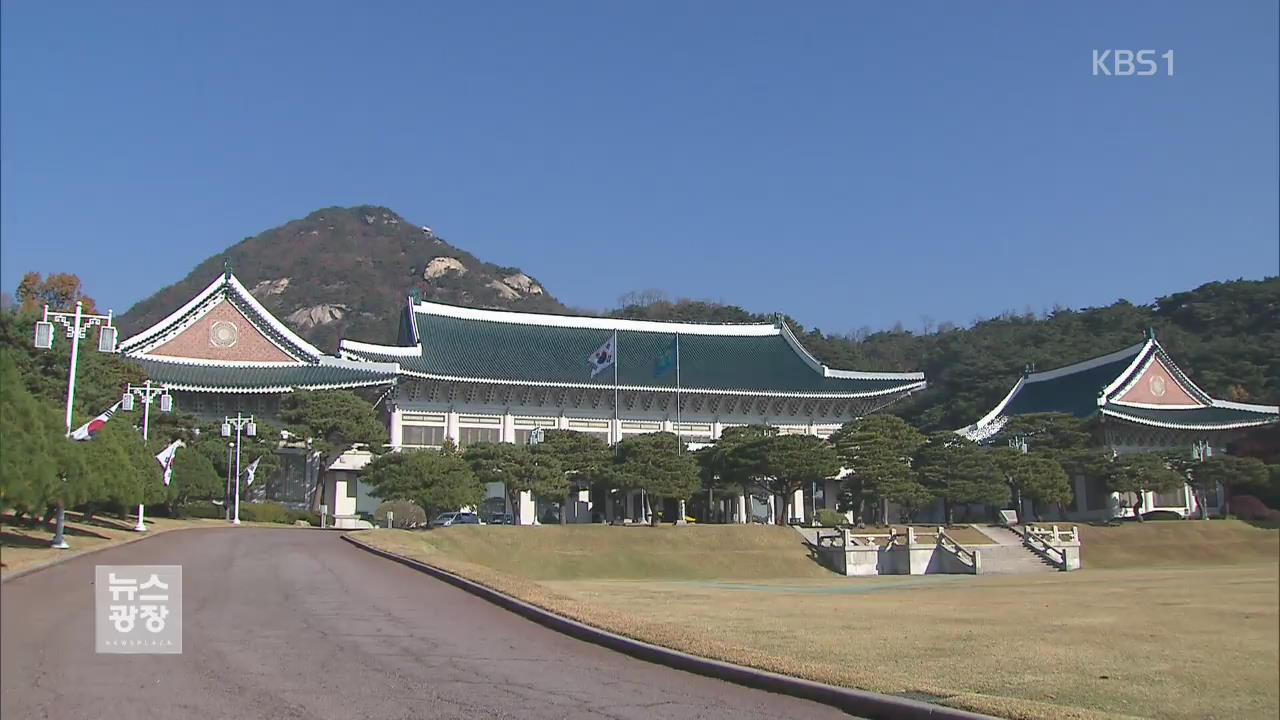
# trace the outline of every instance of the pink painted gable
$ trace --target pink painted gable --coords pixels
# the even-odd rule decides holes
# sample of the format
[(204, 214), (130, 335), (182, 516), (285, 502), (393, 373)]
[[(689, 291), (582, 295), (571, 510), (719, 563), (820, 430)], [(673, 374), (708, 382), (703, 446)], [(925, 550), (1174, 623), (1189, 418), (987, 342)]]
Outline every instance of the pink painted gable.
[(1142, 373), (1137, 382), (1118, 399), (1121, 402), (1160, 405), (1203, 405), (1190, 395), (1173, 379), (1173, 375), (1158, 356)]
[(296, 360), (283, 351), (264, 335), (235, 307), (230, 302), (222, 301), (193, 324), (163, 344), (149, 351), (151, 355), (209, 360), (232, 361), (266, 361), (291, 362)]

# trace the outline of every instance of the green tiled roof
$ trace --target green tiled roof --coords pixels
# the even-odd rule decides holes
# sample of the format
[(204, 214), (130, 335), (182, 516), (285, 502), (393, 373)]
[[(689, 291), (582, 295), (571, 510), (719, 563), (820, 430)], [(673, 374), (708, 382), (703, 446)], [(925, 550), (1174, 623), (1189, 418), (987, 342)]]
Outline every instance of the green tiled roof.
[(1046, 380), (1032, 381), (1035, 376), (1030, 376), (1017, 393), (1008, 403), (1001, 414), (1009, 416), (1036, 413), (1066, 413), (1082, 418), (1090, 416), (1098, 410), (1097, 400), (1100, 392), (1124, 372), (1133, 361), (1136, 352), (1106, 363), (1078, 372), (1065, 374)]
[(199, 364), (158, 360), (153, 357), (134, 357), (127, 359), (140, 365), (152, 381), (180, 390), (222, 392), (278, 393), (301, 389), (325, 389), (386, 384), (394, 382), (397, 374), (395, 365), (364, 363), (337, 360), (318, 364), (226, 365)]
[[(851, 373), (852, 377), (841, 377), (802, 355), (784, 329), (759, 326), (712, 326), (717, 330), (701, 330), (699, 326), (672, 324), (669, 331), (661, 323), (617, 321), (618, 385), (625, 387), (673, 389), (677, 386), (675, 368), (656, 378), (654, 369), (660, 356), (671, 347), (679, 330), (680, 387), (690, 390), (761, 392), (793, 394), (870, 395), (904, 391), (924, 386), (922, 373)], [(403, 372), (426, 376), (482, 380), (612, 387), (615, 378), (612, 366), (592, 378), (587, 358), (609, 339), (614, 332), (603, 319), (584, 324), (581, 318), (556, 319), (542, 315), (538, 321), (505, 321), (514, 313), (474, 311), (460, 318), (451, 311), (423, 311), (421, 304), (413, 315), (420, 346), (412, 355), (358, 343), (342, 345), (345, 353), (365, 359), (399, 363)]]
[(1260, 406), (1256, 409), (1215, 405), (1210, 407), (1174, 410), (1139, 407), (1109, 403), (1102, 407), (1104, 414), (1142, 424), (1189, 429), (1229, 429), (1267, 424), (1280, 421), (1280, 413), (1277, 409)]
[[(1022, 414), (1055, 412), (1086, 418), (1100, 411), (1105, 415), (1129, 422), (1177, 429), (1221, 430), (1265, 424), (1280, 421), (1280, 408), (1227, 402), (1211, 398), (1186, 377), (1152, 336), (1147, 342), (1104, 356), (1058, 369), (1026, 376), (995, 409), (976, 423), (958, 432), (978, 441), (998, 432), (1008, 418)], [(1166, 364), (1174, 378), (1192, 398), (1205, 405), (1201, 407), (1140, 407), (1115, 401), (1155, 358)], [(1107, 394), (1100, 407), (1099, 402), (1104, 390)]]

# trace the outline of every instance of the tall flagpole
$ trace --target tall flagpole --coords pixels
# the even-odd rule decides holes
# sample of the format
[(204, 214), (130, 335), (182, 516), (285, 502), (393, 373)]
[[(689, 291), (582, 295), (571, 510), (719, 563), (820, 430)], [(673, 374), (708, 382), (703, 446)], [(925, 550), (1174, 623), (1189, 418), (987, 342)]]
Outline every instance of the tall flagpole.
[(615, 455), (622, 436), (619, 415), (619, 398), (618, 375), (619, 355), (618, 334), (615, 329), (613, 339), (613, 346), (614, 360), (613, 364), (614, 372), (614, 413), (615, 427), (617, 427), (618, 436), (615, 442)]
[(681, 386), (680, 363), (680, 352), (679, 333), (675, 334), (675, 359), (676, 381), (676, 427), (678, 442), (677, 449), (679, 454), (683, 450), (681, 422)]

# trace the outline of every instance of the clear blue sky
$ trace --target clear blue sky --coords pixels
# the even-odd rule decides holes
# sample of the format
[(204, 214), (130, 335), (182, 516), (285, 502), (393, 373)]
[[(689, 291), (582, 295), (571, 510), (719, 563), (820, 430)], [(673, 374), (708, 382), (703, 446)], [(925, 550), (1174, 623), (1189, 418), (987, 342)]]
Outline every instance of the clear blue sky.
[[(522, 267), (568, 305), (607, 309), (625, 291), (645, 288), (790, 314), (829, 333), (945, 319), (962, 324), (1009, 309), (1104, 305), (1122, 297), (1138, 303), (1217, 279), (1256, 278), (1279, 273), (1277, 2), (779, 2), (582, 2), (157, 3), (4, 2), (2, 22), (2, 288), (11, 292), (24, 270), (77, 272), (101, 306), (123, 310), (236, 241), (328, 205), (384, 204), (485, 260)], [(1105, 48), (1175, 50), (1172, 76), (1093, 77), (1092, 50)]]

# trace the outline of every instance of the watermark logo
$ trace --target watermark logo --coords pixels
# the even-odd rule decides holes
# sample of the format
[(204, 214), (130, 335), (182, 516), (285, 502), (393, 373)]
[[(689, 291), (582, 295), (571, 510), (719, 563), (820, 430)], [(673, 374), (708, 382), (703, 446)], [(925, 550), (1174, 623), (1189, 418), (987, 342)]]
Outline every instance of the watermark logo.
[(1152, 76), (1161, 71), (1162, 60), (1166, 76), (1174, 76), (1174, 50), (1170, 49), (1159, 55), (1157, 50), (1146, 49), (1137, 51), (1124, 49), (1094, 49), (1092, 53), (1092, 75), (1097, 76)]
[(145, 565), (99, 566), (95, 570), (95, 621), (96, 649), (98, 653), (141, 654), (180, 654), (182, 650), (182, 567), (175, 565)]

